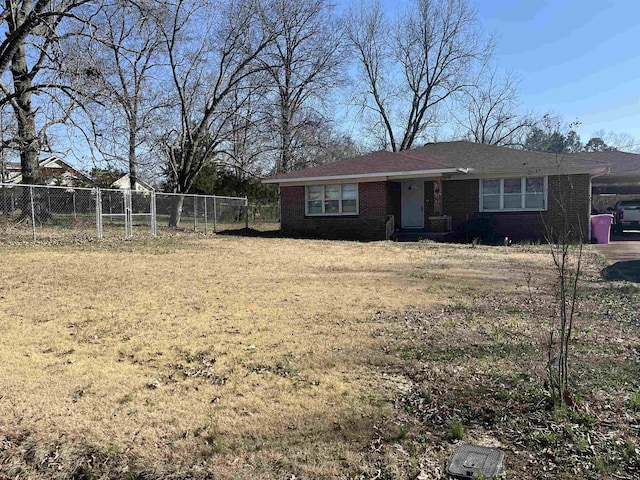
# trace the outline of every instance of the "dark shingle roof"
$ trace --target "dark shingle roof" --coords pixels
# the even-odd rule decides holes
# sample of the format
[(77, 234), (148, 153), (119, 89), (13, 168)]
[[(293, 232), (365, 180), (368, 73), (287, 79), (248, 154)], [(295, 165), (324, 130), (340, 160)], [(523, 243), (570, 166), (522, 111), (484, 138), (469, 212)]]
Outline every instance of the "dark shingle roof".
[(604, 152), (599, 152), (583, 153), (579, 154), (580, 157), (600, 162), (609, 163), (610, 165), (610, 176), (627, 175), (640, 175), (640, 154), (617, 151), (606, 151)]
[(423, 172), (448, 170), (453, 173), (458, 169), (470, 169), (475, 175), (514, 172), (529, 174), (552, 173), (561, 169), (590, 171), (607, 164), (605, 162), (576, 155), (560, 155), (514, 149), (465, 141), (430, 143), (424, 146), (401, 152), (378, 151), (338, 162), (292, 172), (268, 178), (266, 182), (292, 181), (323, 177), (353, 176), (379, 174)]

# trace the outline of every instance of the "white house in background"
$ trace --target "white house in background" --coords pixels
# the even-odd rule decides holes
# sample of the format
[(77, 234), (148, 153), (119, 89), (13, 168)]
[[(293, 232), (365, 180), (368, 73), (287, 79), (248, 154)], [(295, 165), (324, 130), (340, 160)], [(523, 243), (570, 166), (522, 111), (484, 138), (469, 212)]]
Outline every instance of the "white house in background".
[[(111, 187), (114, 188), (124, 190), (130, 190), (130, 175), (127, 173), (111, 184)], [(137, 177), (134, 187), (134, 191), (144, 191), (149, 192), (155, 190), (153, 186), (141, 179)]]
[[(39, 161), (39, 171), (38, 175), (42, 184), (48, 185), (69, 186), (91, 186), (93, 183), (90, 178), (65, 161), (58, 157), (54, 156), (50, 156)], [(21, 168), (20, 163), (12, 162), (7, 162), (5, 166), (3, 174), (5, 183), (20, 184), (22, 180)]]

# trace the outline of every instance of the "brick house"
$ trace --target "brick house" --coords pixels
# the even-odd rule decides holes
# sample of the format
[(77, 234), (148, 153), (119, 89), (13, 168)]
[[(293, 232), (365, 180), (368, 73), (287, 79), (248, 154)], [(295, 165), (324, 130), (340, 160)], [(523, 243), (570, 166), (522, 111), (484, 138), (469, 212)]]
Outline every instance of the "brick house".
[(438, 232), (461, 231), (466, 223), (480, 216), (491, 217), (494, 236), (517, 240), (545, 238), (548, 234), (570, 228), (585, 240), (590, 239), (591, 180), (608, 172), (608, 163), (573, 155), (565, 156), (518, 150), (463, 141), (427, 144), (423, 147), (401, 152), (380, 151), (338, 162), (267, 178), (262, 182), (279, 184), (281, 207), (281, 228), (284, 234), (337, 239), (382, 240), (408, 233), (429, 235)]

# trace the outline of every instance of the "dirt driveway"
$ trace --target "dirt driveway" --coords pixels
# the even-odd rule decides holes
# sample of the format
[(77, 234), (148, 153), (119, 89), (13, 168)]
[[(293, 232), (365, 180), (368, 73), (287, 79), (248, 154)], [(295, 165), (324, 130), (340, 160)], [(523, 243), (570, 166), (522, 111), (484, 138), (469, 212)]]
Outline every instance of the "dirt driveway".
[(613, 280), (625, 280), (640, 283), (640, 231), (635, 231), (622, 234), (612, 234), (610, 243), (595, 245), (597, 251), (608, 259), (610, 265), (604, 269), (603, 273), (606, 278)]

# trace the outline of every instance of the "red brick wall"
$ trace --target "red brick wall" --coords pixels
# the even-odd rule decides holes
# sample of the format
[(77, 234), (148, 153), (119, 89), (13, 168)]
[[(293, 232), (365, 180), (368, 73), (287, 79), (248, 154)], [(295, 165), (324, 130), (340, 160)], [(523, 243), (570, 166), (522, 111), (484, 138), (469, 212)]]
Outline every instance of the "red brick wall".
[(424, 207), (425, 215), (425, 225), (428, 225), (428, 217), (434, 216), (434, 181), (425, 181), (424, 189), (425, 195), (425, 209)]
[[(590, 186), (588, 173), (579, 175), (557, 175), (548, 177), (548, 209), (544, 212), (500, 212), (486, 213), (494, 218), (494, 232), (497, 237), (508, 237), (514, 240), (533, 240), (544, 239), (549, 231), (554, 236), (568, 228), (587, 241), (590, 206)], [(453, 216), (454, 225), (460, 226), (479, 213), (479, 180), (455, 180), (443, 181), (443, 214)]]
[(281, 204), (281, 230), (287, 235), (316, 237), (332, 239), (379, 240), (384, 240), (386, 219), (388, 215), (394, 215), (394, 199), (400, 194), (400, 190), (390, 182), (369, 182), (358, 184), (359, 206), (359, 215), (319, 216), (305, 216), (305, 186), (280, 186)]
[(451, 216), (455, 224), (462, 224), (478, 213), (479, 207), (479, 180), (442, 180), (442, 214)]

